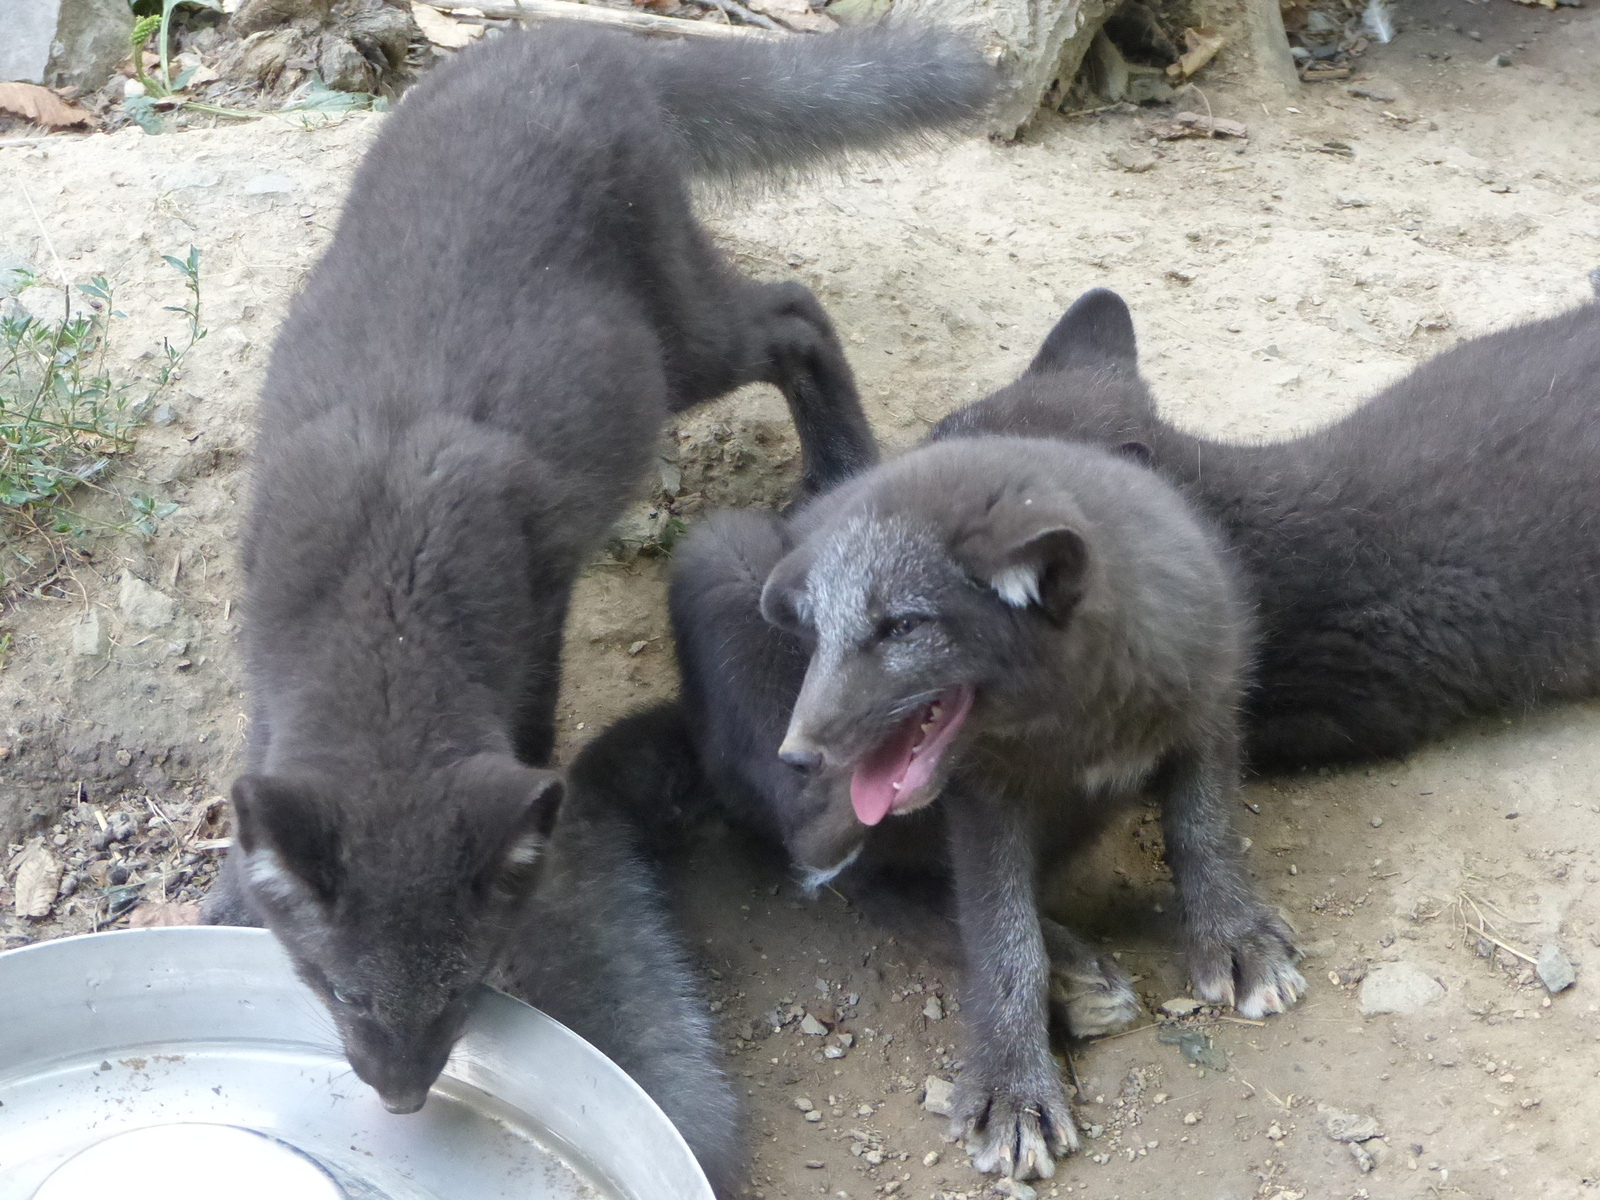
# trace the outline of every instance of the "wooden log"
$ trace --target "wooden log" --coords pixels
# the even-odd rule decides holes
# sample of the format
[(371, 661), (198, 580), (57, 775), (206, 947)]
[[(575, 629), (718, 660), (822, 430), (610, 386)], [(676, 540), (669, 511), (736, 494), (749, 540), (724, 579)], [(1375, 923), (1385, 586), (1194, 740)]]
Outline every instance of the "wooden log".
[(1072, 82), (1095, 37), (1116, 2), (1104, 0), (895, 0), (891, 20), (910, 19), (965, 31), (991, 55), (1006, 88), (990, 119), (989, 132), (1006, 137), (1015, 136), (1039, 111), (1045, 93), (1057, 78)]
[(725, 25), (708, 21), (672, 18), (641, 12), (578, 3), (566, 0), (421, 0), (431, 7), (447, 13), (469, 8), (487, 18), (519, 20), (524, 22), (567, 21), (612, 27), (649, 35), (722, 38), (785, 36), (748, 26)]

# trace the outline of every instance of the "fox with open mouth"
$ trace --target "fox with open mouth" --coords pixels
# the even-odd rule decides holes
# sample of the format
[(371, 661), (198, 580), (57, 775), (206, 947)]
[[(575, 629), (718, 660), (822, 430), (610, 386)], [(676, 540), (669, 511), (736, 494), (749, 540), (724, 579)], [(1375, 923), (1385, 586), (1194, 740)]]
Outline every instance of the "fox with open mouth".
[(687, 706), (708, 771), (786, 842), (792, 856), (825, 877), (890, 827), (938, 800), (967, 968), (963, 1009), (969, 1039), (953, 1116), (979, 1168), (1023, 1178), (1053, 1174), (1055, 1158), (1077, 1148), (1077, 1135), (1049, 1042), (1049, 1006), (1060, 1003), (1074, 1034), (1106, 1033), (1139, 1011), (1129, 978), (1085, 940), (1037, 912), (1037, 874), (1092, 841), (1118, 809), (1144, 795), (1159, 799), (1197, 995), (1255, 1018), (1287, 1008), (1304, 989), (1289, 928), (1254, 895), (1228, 814), (1237, 801), (1239, 701), (1249, 626), (1226, 561), (1176, 491), (1140, 465), (1105, 450), (1041, 438), (959, 437), (921, 447), (811, 503), (786, 523), (764, 513), (727, 514), (707, 523), (681, 552), (672, 595)]

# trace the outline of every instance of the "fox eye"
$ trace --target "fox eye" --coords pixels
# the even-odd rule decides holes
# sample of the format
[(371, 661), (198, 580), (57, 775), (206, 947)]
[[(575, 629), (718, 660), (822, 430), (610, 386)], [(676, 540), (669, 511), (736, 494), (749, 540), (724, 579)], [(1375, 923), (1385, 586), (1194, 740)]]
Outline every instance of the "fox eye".
[(333, 998), (338, 1003), (344, 1006), (360, 1010), (366, 1010), (370, 1005), (370, 1000), (364, 994), (353, 991), (345, 991), (335, 987), (332, 991)]
[(908, 636), (926, 622), (926, 618), (915, 616), (907, 616), (886, 620), (881, 628), (880, 636), (890, 639), (900, 639)]

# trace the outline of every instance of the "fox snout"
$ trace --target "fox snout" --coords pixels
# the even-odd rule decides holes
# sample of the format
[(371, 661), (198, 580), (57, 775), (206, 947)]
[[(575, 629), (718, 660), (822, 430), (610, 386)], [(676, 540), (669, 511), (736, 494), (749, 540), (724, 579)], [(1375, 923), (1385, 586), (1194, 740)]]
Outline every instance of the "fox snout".
[(808, 738), (794, 730), (793, 725), (779, 748), (778, 755), (781, 761), (806, 774), (813, 774), (821, 770), (825, 763), (825, 755), (822, 749)]

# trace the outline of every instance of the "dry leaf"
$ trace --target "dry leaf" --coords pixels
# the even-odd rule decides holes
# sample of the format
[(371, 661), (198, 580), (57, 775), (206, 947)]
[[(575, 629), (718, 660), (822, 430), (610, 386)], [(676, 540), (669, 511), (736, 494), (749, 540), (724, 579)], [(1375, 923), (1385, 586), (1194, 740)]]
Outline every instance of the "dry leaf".
[(0, 109), (19, 115), (43, 126), (57, 128), (83, 124), (89, 121), (92, 115), (89, 111), (63, 101), (47, 88), (24, 82), (0, 82)]
[(14, 882), (14, 912), (21, 918), (39, 919), (49, 916), (58, 892), (62, 875), (62, 867), (40, 839), (36, 839), (17, 857)]
[(1227, 137), (1247, 139), (1248, 135), (1247, 127), (1239, 122), (1224, 118), (1216, 118), (1186, 111), (1175, 114), (1172, 120), (1160, 120), (1147, 124), (1145, 131), (1147, 137), (1154, 137), (1164, 140), (1177, 140), (1190, 137)]
[(419, 27), (432, 44), (451, 49), (464, 48), (483, 33), (483, 26), (464, 24), (453, 19), (419, 0), (412, 0), (411, 9)]
[(1184, 32), (1185, 50), (1178, 61), (1167, 68), (1169, 78), (1187, 78), (1193, 75), (1209, 62), (1225, 44), (1225, 39), (1220, 33), (1208, 28), (1197, 29), (1187, 27)]
[(162, 901), (141, 904), (130, 914), (128, 924), (130, 928), (152, 928), (192, 926), (202, 923), (200, 905), (193, 903), (172, 903)]
[(755, 11), (763, 14), (794, 30), (808, 32), (827, 32), (837, 29), (837, 23), (824, 13), (813, 10), (805, 0), (750, 0), (749, 7)]

